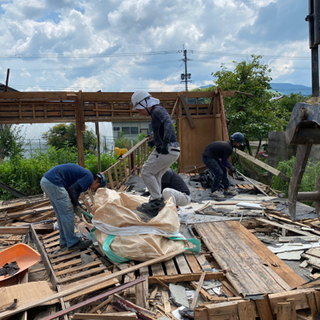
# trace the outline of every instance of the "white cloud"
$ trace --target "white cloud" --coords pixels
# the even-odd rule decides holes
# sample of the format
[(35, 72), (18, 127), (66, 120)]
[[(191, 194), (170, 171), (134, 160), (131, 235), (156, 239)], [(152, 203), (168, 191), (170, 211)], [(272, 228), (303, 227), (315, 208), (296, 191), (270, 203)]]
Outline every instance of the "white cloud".
[[(75, 0), (9, 0), (1, 2), (0, 19), (0, 42), (2, 50), (0, 54), (1, 63), (0, 74), (4, 83), (7, 69), (10, 68), (10, 86), (23, 91), (31, 88), (44, 90), (123, 91), (134, 91), (141, 88), (149, 90), (160, 91), (184, 90), (184, 85), (180, 79), (180, 74), (184, 72), (182, 48), (188, 49), (188, 72), (192, 74), (191, 88), (213, 82), (211, 73), (218, 71), (222, 62), (228, 67), (233, 67), (232, 61), (241, 61), (248, 58), (252, 53), (273, 57), (263, 59), (273, 67), (273, 77), (282, 80), (288, 75), (293, 83), (310, 85), (310, 61), (303, 58), (310, 56), (308, 41), (308, 25), (304, 20), (308, 11), (307, 2), (284, 0), (197, 0), (193, 1), (177, 0), (93, 0), (89, 1)], [(279, 59), (287, 55), (293, 59)]]

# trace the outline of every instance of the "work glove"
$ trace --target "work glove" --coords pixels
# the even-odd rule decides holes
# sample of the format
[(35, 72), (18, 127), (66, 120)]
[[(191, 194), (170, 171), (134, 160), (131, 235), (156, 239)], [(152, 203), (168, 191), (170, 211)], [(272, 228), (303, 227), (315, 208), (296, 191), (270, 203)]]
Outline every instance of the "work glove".
[(82, 215), (85, 210), (79, 206), (75, 206), (74, 209), (74, 214), (80, 218), (82, 218)]
[(168, 144), (169, 142), (165, 140), (164, 139), (161, 149), (161, 153), (163, 154), (167, 154), (169, 153), (168, 148)]
[(152, 140), (149, 140), (147, 143), (147, 145), (151, 148), (153, 148), (155, 146), (155, 142), (152, 138)]
[(236, 172), (236, 168), (233, 166), (230, 167), (231, 172), (235, 173)]

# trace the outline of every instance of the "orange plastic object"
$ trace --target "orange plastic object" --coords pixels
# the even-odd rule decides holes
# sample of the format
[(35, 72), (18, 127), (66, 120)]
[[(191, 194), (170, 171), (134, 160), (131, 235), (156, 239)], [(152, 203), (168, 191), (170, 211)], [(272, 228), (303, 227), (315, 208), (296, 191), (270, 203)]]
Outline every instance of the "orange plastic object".
[(0, 269), (7, 263), (9, 264), (15, 260), (20, 268), (13, 276), (7, 275), (0, 276), (0, 281), (5, 280), (14, 276), (27, 269), (38, 262), (40, 257), (40, 254), (26, 244), (21, 243), (12, 246), (0, 252)]

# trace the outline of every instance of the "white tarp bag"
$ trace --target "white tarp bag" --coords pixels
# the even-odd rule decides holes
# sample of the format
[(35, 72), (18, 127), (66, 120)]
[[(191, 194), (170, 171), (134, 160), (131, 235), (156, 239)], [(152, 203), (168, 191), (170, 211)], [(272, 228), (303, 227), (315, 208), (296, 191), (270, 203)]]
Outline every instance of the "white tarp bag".
[(95, 226), (94, 237), (99, 244), (100, 249), (115, 263), (120, 263), (129, 260), (145, 261), (156, 258), (177, 250), (181, 250), (185, 247), (184, 240), (186, 240), (179, 232), (180, 223), (178, 213), (171, 197), (168, 199), (165, 206), (156, 217), (147, 222), (142, 221), (140, 217), (133, 211), (140, 205), (146, 201), (145, 197), (127, 194), (104, 188), (99, 188), (96, 192), (92, 215), (93, 215), (92, 223)]

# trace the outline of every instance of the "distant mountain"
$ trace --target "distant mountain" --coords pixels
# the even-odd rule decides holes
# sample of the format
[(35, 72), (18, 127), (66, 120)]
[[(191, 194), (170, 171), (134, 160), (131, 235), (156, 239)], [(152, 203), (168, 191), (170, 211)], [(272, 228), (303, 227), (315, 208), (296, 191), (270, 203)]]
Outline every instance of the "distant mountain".
[[(295, 93), (295, 94), (300, 92), (303, 95), (308, 96), (312, 94), (312, 87), (308, 87), (303, 85), (297, 85), (289, 83), (270, 83), (272, 90), (277, 91), (284, 95), (290, 95), (291, 93)], [(206, 85), (208, 86), (204, 86), (198, 87), (201, 89), (208, 88), (206, 87), (211, 87), (211, 85)]]
[(287, 83), (270, 83), (271, 86), (273, 90), (275, 90), (283, 94), (284, 95), (290, 95), (291, 93), (295, 93), (295, 94), (300, 92), (303, 95), (308, 96), (312, 94), (312, 89), (313, 88), (302, 85), (298, 85)]

